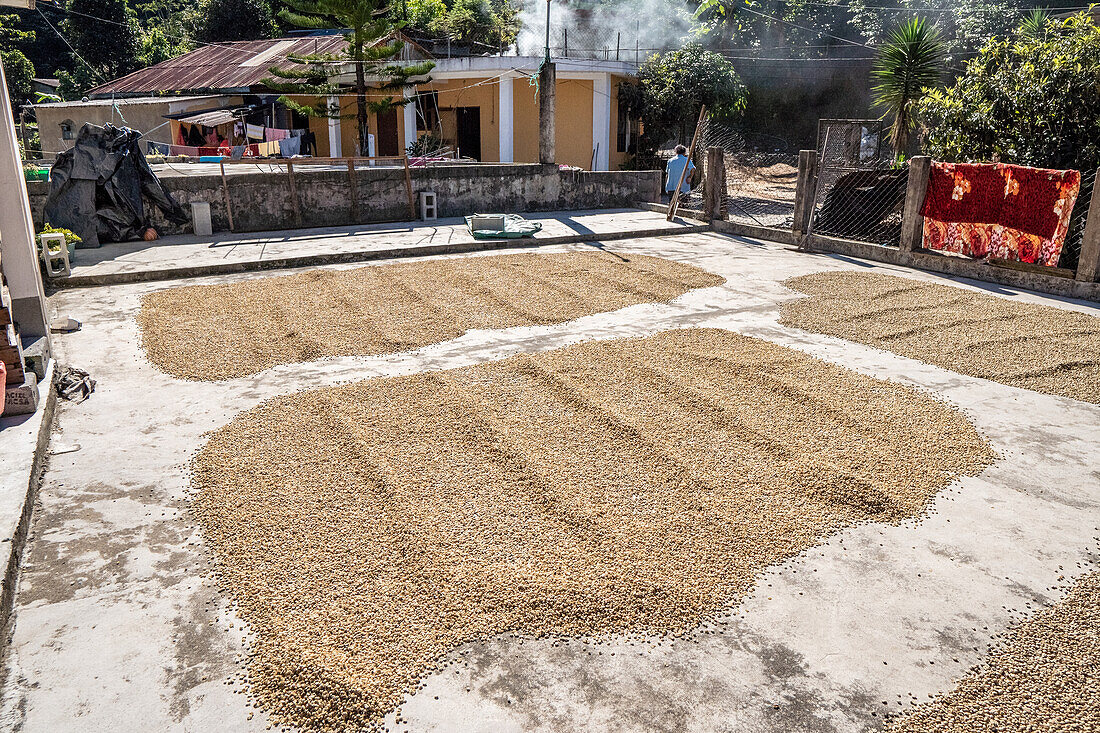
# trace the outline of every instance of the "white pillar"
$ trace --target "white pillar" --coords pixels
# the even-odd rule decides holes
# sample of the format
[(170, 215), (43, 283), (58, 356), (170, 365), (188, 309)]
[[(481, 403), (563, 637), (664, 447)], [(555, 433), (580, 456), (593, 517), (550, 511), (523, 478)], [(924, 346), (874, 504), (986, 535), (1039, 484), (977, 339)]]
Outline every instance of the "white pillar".
[(498, 156), (499, 162), (514, 163), (514, 113), (513, 80), (511, 74), (503, 76), (499, 79), (498, 108), (499, 152)]
[(592, 128), (592, 148), (596, 151), (595, 162), (593, 170), (604, 171), (609, 170), (611, 101), (610, 97), (611, 91), (610, 74), (599, 74), (593, 83)]
[(12, 301), (12, 317), (21, 336), (48, 336), (44, 291), (38, 260), (38, 252), (27, 191), (3, 68), (0, 63), (0, 163), (0, 265), (8, 285)]
[[(337, 158), (342, 157), (341, 130), (341, 119), (330, 117), (328, 121), (329, 157)], [(334, 96), (328, 96), (327, 101), (330, 111), (334, 108), (339, 109), (340, 102), (338, 97)]]
[(404, 98), (411, 100), (403, 106), (403, 116), (404, 140), (405, 148), (402, 153), (406, 152), (409, 145), (413, 144), (417, 138), (416, 111), (416, 103), (415, 98), (416, 90), (416, 86), (406, 86), (403, 91)]

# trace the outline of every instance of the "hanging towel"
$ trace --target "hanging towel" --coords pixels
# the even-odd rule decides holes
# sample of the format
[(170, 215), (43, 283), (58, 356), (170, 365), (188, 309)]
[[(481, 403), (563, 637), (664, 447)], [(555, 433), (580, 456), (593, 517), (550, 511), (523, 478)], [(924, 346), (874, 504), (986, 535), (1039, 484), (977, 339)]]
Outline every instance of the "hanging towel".
[(247, 146), (241, 145), (236, 145), (238, 146), (233, 146), (230, 158), (233, 160), (240, 160), (243, 156)]
[(293, 129), (289, 131), (291, 137), (300, 137), (304, 135), (309, 130), (303, 129)]
[(278, 155), (279, 151), (279, 144), (277, 140), (273, 142), (258, 143), (256, 146), (259, 155), (262, 156), (272, 157)]
[(246, 130), (246, 134), (249, 139), (258, 140), (264, 140), (264, 127), (250, 123), (245, 126)]
[(299, 137), (289, 137), (278, 142), (280, 153), (284, 158), (290, 158), (301, 154), (301, 145), (302, 139)]
[(275, 128), (264, 128), (265, 136), (265, 140), (269, 142), (285, 139), (289, 136), (289, 131), (285, 129)]
[(171, 149), (170, 144), (152, 141), (148, 141), (148, 150), (149, 154), (157, 154), (166, 156), (171, 154)]

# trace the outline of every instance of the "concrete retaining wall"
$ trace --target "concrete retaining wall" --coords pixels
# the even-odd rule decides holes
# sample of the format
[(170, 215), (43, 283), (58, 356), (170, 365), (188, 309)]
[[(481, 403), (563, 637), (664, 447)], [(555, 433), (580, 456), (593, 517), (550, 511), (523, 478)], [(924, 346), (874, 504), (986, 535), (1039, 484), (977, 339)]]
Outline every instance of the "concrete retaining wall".
[[(658, 201), (662, 175), (657, 171), (565, 172), (552, 165), (525, 164), (517, 165), (458, 165), (411, 169), (413, 194), (426, 190), (436, 191), (440, 216), (457, 216), (480, 212), (525, 212), (632, 207), (639, 201)], [(357, 215), (353, 212), (351, 184), (346, 170), (311, 171), (307, 165), (295, 167), (295, 183), (299, 199), (302, 228), (410, 220), (403, 168), (358, 168), (355, 174)], [(235, 231), (259, 231), (297, 228), (285, 166), (270, 174), (242, 166), (226, 167)], [(193, 200), (210, 202), (214, 231), (228, 231), (229, 225), (220, 175), (164, 175), (161, 180), (186, 209)], [(49, 184), (31, 182), (28, 187), (36, 224), (40, 226)], [(156, 211), (152, 221), (164, 235), (191, 231), (189, 225), (181, 229), (168, 223)]]

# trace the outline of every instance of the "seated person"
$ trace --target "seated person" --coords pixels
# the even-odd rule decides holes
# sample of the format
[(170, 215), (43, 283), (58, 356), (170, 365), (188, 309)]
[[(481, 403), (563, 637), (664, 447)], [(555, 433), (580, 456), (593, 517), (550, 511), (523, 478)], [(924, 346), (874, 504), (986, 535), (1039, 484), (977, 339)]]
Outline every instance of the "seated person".
[(676, 155), (667, 162), (666, 169), (666, 177), (665, 192), (671, 197), (671, 193), (675, 190), (686, 165), (687, 173), (683, 178), (683, 182), (680, 188), (681, 196), (691, 192), (690, 182), (696, 166), (687, 158), (687, 150), (682, 144), (675, 147)]

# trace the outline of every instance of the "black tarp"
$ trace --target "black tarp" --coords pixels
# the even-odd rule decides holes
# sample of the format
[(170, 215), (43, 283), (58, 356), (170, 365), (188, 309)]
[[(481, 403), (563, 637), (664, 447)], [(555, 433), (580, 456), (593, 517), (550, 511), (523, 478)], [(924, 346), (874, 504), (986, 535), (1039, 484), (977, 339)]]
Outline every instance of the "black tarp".
[(189, 220), (184, 210), (163, 186), (149, 167), (139, 148), (140, 133), (129, 128), (117, 128), (109, 123), (102, 127), (86, 123), (79, 131), (73, 148), (59, 154), (50, 172), (51, 187), (45, 208), (45, 221), (55, 227), (69, 229), (82, 239), (79, 247), (95, 247), (104, 242), (117, 242), (141, 239), (149, 224), (142, 197), (149, 199), (172, 223), (183, 224)]

